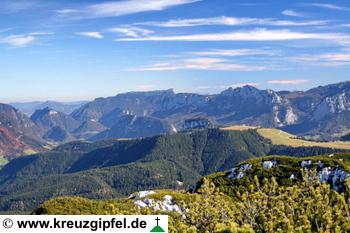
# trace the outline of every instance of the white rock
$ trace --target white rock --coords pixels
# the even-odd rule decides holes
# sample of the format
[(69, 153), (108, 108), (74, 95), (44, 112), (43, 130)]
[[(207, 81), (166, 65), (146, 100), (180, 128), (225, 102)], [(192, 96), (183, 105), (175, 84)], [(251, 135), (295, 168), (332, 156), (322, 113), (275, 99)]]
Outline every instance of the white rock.
[(173, 212), (177, 212), (181, 214), (182, 214), (182, 212), (181, 208), (177, 204), (173, 203), (173, 197), (170, 195), (166, 195), (163, 197), (163, 201), (159, 200), (156, 200), (147, 198), (143, 200), (137, 200), (133, 203), (136, 205), (140, 208), (147, 208), (145, 207), (151, 208), (156, 211)]
[(244, 164), (240, 166), (239, 170), (242, 171), (246, 171), (252, 168), (252, 165), (250, 164)]
[(153, 199), (149, 199), (147, 198), (142, 201), (146, 204), (146, 205), (151, 206), (154, 204), (154, 200)]
[(239, 172), (237, 176), (236, 175), (236, 179), (240, 179), (244, 177), (245, 177), (246, 174), (243, 172)]
[(337, 167), (334, 171), (333, 178), (332, 180), (334, 185), (335, 183), (339, 182), (344, 182), (348, 177), (349, 179), (350, 175), (349, 173), (342, 170), (338, 168)]
[(320, 182), (327, 183), (329, 183), (330, 184), (332, 189), (337, 191), (343, 187), (344, 186), (344, 182), (350, 177), (350, 173), (344, 171), (338, 167), (336, 167), (333, 171), (331, 167), (326, 167), (319, 171), (317, 175)]
[(298, 118), (298, 116), (294, 113), (292, 108), (290, 107), (288, 107), (287, 110), (285, 118), (285, 122), (290, 125), (291, 124), (295, 124), (293, 123), (297, 122)]
[(165, 195), (163, 199), (164, 199), (165, 202), (170, 203), (172, 202), (173, 197), (169, 195)]
[(140, 193), (139, 191), (135, 197), (136, 200), (140, 199), (145, 197), (156, 193), (157, 192), (151, 191), (140, 191)]
[(228, 178), (233, 179), (240, 179), (244, 177), (245, 177), (245, 173), (236, 168), (234, 168), (230, 170), (230, 175), (229, 173)]
[(310, 160), (308, 161), (302, 161), (301, 164), (302, 169), (303, 168), (312, 166), (313, 162)]
[(133, 203), (136, 205), (140, 208), (144, 208), (147, 207), (147, 204), (140, 200), (137, 200)]
[(277, 166), (277, 161), (264, 161), (262, 165), (264, 169), (270, 169)]
[(58, 112), (53, 110), (50, 110), (49, 113), (49, 115), (54, 115), (58, 114)]
[(176, 181), (179, 186), (183, 186), (185, 184), (181, 181), (178, 180)]
[(327, 168), (324, 168), (320, 171), (318, 173), (318, 178), (320, 182), (328, 182), (329, 179), (332, 172), (331, 173), (331, 168), (329, 167), (325, 167)]

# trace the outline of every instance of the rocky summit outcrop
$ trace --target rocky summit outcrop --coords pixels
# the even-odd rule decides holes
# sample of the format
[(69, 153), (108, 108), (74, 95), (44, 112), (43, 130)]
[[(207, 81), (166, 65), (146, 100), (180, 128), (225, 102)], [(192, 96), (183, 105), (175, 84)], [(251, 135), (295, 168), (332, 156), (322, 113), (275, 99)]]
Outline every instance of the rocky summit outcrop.
[[(227, 178), (237, 180), (245, 178), (247, 176), (257, 176), (261, 177), (265, 176), (267, 177), (274, 176), (278, 177), (277, 174), (283, 169), (283, 176), (287, 179), (295, 181), (299, 179), (303, 176), (302, 172), (306, 173), (310, 180), (316, 179), (320, 182), (329, 184), (331, 188), (336, 191), (344, 191), (345, 183), (350, 177), (350, 171), (342, 166), (343, 160), (342, 158), (336, 159), (330, 159), (326, 157), (316, 157), (308, 160), (284, 158), (282, 157), (278, 157), (266, 160), (258, 160), (251, 163), (248, 162), (233, 168), (227, 172)], [(289, 160), (289, 164), (285, 163)], [(334, 155), (329, 156), (333, 157)]]

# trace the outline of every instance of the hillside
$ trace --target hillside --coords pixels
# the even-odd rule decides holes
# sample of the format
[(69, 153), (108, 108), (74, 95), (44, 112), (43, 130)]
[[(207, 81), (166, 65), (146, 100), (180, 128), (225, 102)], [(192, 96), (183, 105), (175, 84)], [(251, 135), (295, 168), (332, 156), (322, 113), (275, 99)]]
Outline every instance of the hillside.
[(120, 197), (141, 189), (158, 188), (185, 188), (194, 184), (201, 176), (221, 170), (226, 170), (242, 161), (267, 154), (270, 149), (269, 141), (263, 138), (253, 131), (240, 132), (236, 131), (223, 131), (215, 129), (180, 134), (157, 136), (143, 139), (127, 140), (113, 140), (91, 143), (73, 142), (59, 147), (49, 152), (20, 158), (11, 161), (0, 172), (0, 210), (28, 211), (42, 202), (54, 196), (75, 195), (93, 198), (103, 198)]
[(167, 190), (144, 191), (135, 193), (128, 198), (101, 201), (97, 201), (76, 197), (63, 197), (50, 200), (46, 202), (34, 211), (35, 214), (168, 214), (170, 218), (170, 232), (269, 232), (349, 232), (350, 228), (349, 203), (350, 154), (331, 156), (322, 156), (306, 158), (270, 157), (265, 157), (249, 160), (225, 172), (215, 173), (204, 178), (198, 183), (194, 192)]
[(0, 104), (0, 157), (4, 157), (10, 159), (20, 155), (27, 154), (31, 154), (43, 150), (45, 145), (41, 139), (41, 136), (43, 133), (37, 125), (21, 112), (9, 105), (4, 104)]
[(213, 128), (173, 134), (174, 135), (162, 135), (140, 139), (118, 140), (107, 140), (93, 143), (83, 142), (72, 142), (58, 147), (51, 151), (12, 160), (0, 171), (0, 211), (28, 211), (51, 197), (69, 195), (86, 197), (99, 199), (104, 198), (121, 197), (138, 190), (166, 188), (179, 189), (185, 189), (193, 186), (200, 177), (212, 173), (229, 169), (241, 162), (251, 158), (259, 157), (271, 154), (280, 154), (296, 156), (303, 156), (335, 153), (343, 150), (318, 147), (282, 147), (272, 145), (270, 140), (263, 137), (255, 130), (222, 130)]
[(148, 137), (162, 134), (171, 133), (175, 133), (171, 125), (156, 118), (150, 117), (138, 117), (135, 115), (126, 115), (119, 118), (110, 129), (104, 131), (90, 138), (90, 140), (94, 141), (111, 138), (136, 138), (141, 136), (144, 137)]

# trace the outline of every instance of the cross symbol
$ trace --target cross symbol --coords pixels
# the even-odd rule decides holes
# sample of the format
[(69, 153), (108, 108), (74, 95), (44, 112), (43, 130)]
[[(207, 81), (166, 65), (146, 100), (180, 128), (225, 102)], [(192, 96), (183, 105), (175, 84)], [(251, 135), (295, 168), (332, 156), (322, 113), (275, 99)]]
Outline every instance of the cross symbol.
[(158, 216), (155, 220), (157, 221), (157, 226), (159, 226), (159, 224), (158, 224), (160, 220), (160, 218)]

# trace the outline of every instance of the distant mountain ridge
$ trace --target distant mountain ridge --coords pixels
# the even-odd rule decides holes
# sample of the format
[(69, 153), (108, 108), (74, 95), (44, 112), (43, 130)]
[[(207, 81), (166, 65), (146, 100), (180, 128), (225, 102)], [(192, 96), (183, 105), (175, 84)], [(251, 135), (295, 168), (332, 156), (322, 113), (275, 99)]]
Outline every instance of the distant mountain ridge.
[(76, 109), (87, 103), (89, 101), (81, 101), (67, 102), (47, 101), (35, 101), (31, 102), (18, 102), (8, 103), (22, 112), (28, 116), (31, 116), (36, 110), (41, 109), (47, 108), (47, 107), (64, 113), (69, 114), (75, 110)]
[(92, 120), (97, 121), (110, 127), (125, 115), (134, 115), (138, 117), (153, 117), (168, 123), (177, 130), (181, 130), (185, 121), (190, 119), (199, 117), (206, 118), (217, 125), (226, 125), (243, 124), (267, 127), (276, 127), (298, 135), (324, 139), (334, 139), (350, 132), (350, 81), (318, 87), (305, 91), (296, 91), (290, 92), (286, 91), (260, 90), (251, 86), (247, 86), (236, 88), (230, 88), (216, 95), (203, 95), (188, 93), (175, 93), (172, 89), (161, 91), (123, 93), (113, 97), (99, 98), (86, 104), (72, 113), (72, 117), (81, 121)]
[[(134, 92), (125, 93), (110, 97), (96, 99), (86, 103), (77, 103), (75, 110), (70, 114), (47, 106), (36, 110), (30, 119), (18, 110), (11, 107), (14, 114), (8, 116), (9, 111), (4, 108), (0, 109), (0, 118), (10, 119), (15, 129), (1, 129), (4, 136), (0, 139), (2, 154), (8, 157), (13, 155), (16, 150), (9, 150), (17, 143), (21, 143), (21, 138), (29, 138), (37, 144), (41, 141), (48, 142), (55, 145), (76, 140), (101, 140), (111, 138), (134, 138), (175, 133), (197, 125), (201, 127), (240, 125), (249, 125), (274, 128), (278, 128), (296, 135), (318, 140), (328, 140), (345, 139), (350, 132), (350, 81), (325, 86), (321, 86), (305, 91), (284, 91), (262, 90), (249, 86), (227, 89), (218, 94), (204, 95), (189, 93), (175, 93), (173, 89), (156, 91)], [(51, 102), (45, 102), (44, 105), (56, 104)]]

